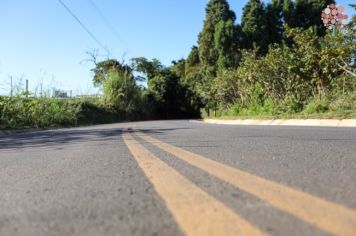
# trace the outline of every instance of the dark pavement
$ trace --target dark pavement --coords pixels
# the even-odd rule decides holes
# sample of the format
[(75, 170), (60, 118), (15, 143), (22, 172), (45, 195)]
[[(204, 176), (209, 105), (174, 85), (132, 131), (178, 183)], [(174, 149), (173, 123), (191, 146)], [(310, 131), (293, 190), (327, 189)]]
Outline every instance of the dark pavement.
[[(190, 235), (178, 222), (175, 212), (166, 206), (166, 202), (139, 165), (125, 143), (122, 135), (129, 132), (128, 127), (164, 142), (223, 164), (314, 196), (318, 198), (345, 208), (353, 215), (356, 211), (356, 129), (347, 128), (295, 127), (260, 126), (235, 126), (215, 125), (184, 121), (153, 121), (96, 126), (80, 128), (33, 132), (4, 136), (0, 136), (0, 235), (148, 235)], [(275, 207), (268, 202), (176, 157), (148, 142), (131, 130), (132, 136), (149, 151), (174, 169), (197, 187), (237, 214), (266, 235), (331, 235), (328, 230)], [(355, 222), (355, 217), (349, 222)]]

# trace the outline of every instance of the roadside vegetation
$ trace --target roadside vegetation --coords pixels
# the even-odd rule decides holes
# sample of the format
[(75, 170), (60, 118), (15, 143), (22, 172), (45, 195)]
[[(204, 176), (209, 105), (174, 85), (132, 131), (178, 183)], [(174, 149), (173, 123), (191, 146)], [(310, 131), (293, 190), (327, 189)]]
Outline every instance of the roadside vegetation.
[[(347, 118), (356, 116), (355, 17), (335, 34), (324, 26), (320, 18), (322, 10), (329, 4), (335, 4), (334, 0), (273, 0), (266, 4), (258, 0), (251, 0), (244, 6), (241, 24), (236, 24), (236, 16), (226, 0), (210, 0), (206, 8), (206, 18), (196, 46), (192, 47), (191, 51), (187, 57), (174, 61), (168, 66), (163, 66), (158, 59), (134, 58), (127, 64), (114, 59), (98, 61), (96, 55), (92, 54), (93, 70), (93, 83), (102, 93), (102, 97), (95, 99), (26, 98), (23, 94), (12, 97), (0, 97), (0, 128), (45, 127), (67, 126), (113, 122), (128, 120), (167, 119), (209, 117), (252, 117), (287, 118), (291, 117), (332, 118)], [(139, 85), (143, 83), (148, 86)]]
[(116, 112), (102, 105), (96, 99), (84, 98), (80, 99), (58, 98), (27, 98), (23, 95), (19, 95), (14, 97), (0, 97), (0, 129), (33, 128), (44, 128), (67, 127), (83, 125), (106, 123), (118, 121), (124, 117)]
[[(228, 13), (228, 6), (220, 1), (211, 1), (207, 9), (207, 19), (200, 37), (199, 57), (202, 76), (208, 82), (199, 84), (201, 97), (205, 102), (206, 111), (204, 116), (255, 117), (289, 118), (294, 117), (328, 118), (335, 117), (356, 117), (355, 33), (355, 16), (350, 23), (335, 35), (330, 30), (326, 30), (320, 19), (320, 14), (323, 8), (335, 1), (274, 1), (266, 5), (257, 0), (250, 0), (244, 9), (241, 25), (230, 26), (234, 19), (234, 13)], [(219, 44), (218, 37), (232, 43), (225, 54), (220, 51), (226, 43)], [(224, 14), (219, 14), (222, 9), (226, 9)], [(220, 35), (223, 31), (231, 34)], [(220, 23), (214, 24), (214, 19)]]

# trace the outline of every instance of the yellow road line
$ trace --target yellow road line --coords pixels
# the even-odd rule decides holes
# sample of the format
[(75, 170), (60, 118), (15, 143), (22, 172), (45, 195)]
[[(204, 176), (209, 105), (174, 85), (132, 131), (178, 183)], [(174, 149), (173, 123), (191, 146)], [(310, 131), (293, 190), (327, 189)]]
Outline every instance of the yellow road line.
[(193, 183), (181, 175), (174, 169), (158, 158), (141, 145), (128, 133), (123, 133), (123, 139), (137, 162), (160, 196), (165, 202), (168, 208), (185, 234), (189, 236), (233, 236), (240, 235), (261, 236), (265, 234), (253, 226), (230, 209), (199, 188)]
[(252, 194), (278, 208), (291, 214), (332, 234), (339, 235), (352, 236), (356, 236), (356, 212), (343, 206), (330, 202), (307, 193), (254, 175), (201, 156), (163, 142), (159, 140), (146, 135), (138, 131), (139, 136), (148, 142), (177, 157), (196, 167), (197, 167), (251, 194)]

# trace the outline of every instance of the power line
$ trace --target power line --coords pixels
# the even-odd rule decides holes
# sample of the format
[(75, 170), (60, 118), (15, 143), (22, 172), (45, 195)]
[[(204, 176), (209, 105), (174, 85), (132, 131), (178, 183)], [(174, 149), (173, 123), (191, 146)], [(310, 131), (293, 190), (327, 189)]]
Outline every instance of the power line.
[(109, 54), (110, 54), (110, 51), (95, 37), (93, 33), (91, 33), (91, 32), (80, 20), (69, 8), (62, 0), (58, 0), (61, 4), (69, 13), (81, 26), (99, 45)]
[(92, 6), (98, 14), (104, 23), (107, 27), (116, 37), (125, 48), (126, 49), (130, 51), (131, 51), (129, 47), (128, 47), (126, 43), (120, 36), (116, 29), (110, 22), (107, 17), (103, 14), (99, 7), (97, 6), (93, 0), (88, 0)]

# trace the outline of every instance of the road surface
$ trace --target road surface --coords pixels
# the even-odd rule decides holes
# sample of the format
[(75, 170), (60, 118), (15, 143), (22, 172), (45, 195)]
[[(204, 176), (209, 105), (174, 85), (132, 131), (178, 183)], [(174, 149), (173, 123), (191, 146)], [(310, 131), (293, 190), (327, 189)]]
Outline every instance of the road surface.
[(0, 137), (0, 235), (47, 235), (141, 235), (146, 236), (203, 235), (356, 235), (356, 128), (337, 128), (257, 126), (224, 126), (185, 121), (155, 121), (118, 124), (17, 134)]

